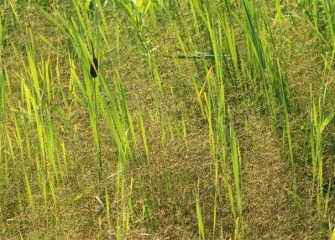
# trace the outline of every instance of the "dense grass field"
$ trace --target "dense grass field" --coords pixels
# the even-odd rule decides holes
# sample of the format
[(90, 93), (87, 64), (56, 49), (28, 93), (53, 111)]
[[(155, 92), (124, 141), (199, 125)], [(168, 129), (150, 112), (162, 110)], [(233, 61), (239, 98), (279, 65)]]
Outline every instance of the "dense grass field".
[(335, 239), (335, 126), (334, 122), (335, 100), (335, 2), (330, 0), (124, 0), (0, 0), (0, 239), (264, 239)]

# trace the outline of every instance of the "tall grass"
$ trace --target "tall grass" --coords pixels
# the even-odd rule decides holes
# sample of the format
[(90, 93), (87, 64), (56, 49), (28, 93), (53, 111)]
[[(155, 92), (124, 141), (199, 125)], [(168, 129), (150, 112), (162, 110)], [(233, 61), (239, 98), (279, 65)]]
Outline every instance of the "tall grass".
[[(323, 96), (318, 98), (317, 102), (314, 96), (312, 87), (310, 87), (310, 141), (312, 162), (313, 178), (313, 191), (315, 191), (314, 195), (316, 198), (316, 207), (318, 215), (320, 222), (324, 222), (327, 215), (328, 209), (328, 204), (330, 191), (329, 189), (324, 189), (324, 168), (323, 137), (323, 133), (326, 128), (334, 118), (334, 110), (331, 111), (327, 117), (324, 116), (326, 100), (327, 90), (327, 85), (326, 85)], [(327, 190), (327, 194), (323, 191)]]
[[(272, 20), (265, 1), (202, 1), (198, 0), (178, 1), (107, 1), (74, 1), (46, 7), (37, 1), (29, 1), (30, 7), (38, 10), (42, 19), (58, 31), (57, 41), (50, 40), (45, 32), (39, 33), (23, 20), (18, 6), (13, 2), (2, 4), (13, 13), (10, 21), (0, 16), (0, 50), (4, 49), (3, 23), (19, 27), (23, 45), (13, 42), (10, 48), (15, 59), (19, 59), (20, 68), (8, 71), (0, 54), (0, 169), (1, 195), (13, 198), (0, 200), (8, 205), (13, 202), (16, 207), (13, 218), (27, 219), (32, 213), (31, 228), (41, 230), (32, 233), (19, 229), (22, 238), (51, 238), (72, 237), (61, 232), (62, 219), (65, 215), (64, 225), (80, 221), (80, 212), (75, 212), (73, 219), (57, 209), (73, 207), (78, 210), (78, 205), (98, 206), (97, 217), (92, 220), (96, 227), (95, 236), (99, 239), (123, 239), (156, 234), (155, 230), (163, 224), (184, 224), (183, 212), (192, 220), (189, 231), (198, 235), (200, 239), (246, 238), (245, 210), (244, 185), (244, 157), (240, 139), (245, 143), (238, 107), (245, 108), (243, 101), (252, 102), (260, 107), (252, 113), (266, 120), (274, 136), (283, 136), (282, 155), (290, 167), (292, 199), (296, 206), (303, 197), (299, 188), (299, 172), (308, 171), (299, 169), (295, 127), (289, 68), (285, 62), (287, 56), (279, 50), (274, 28), (284, 28), (281, 1), (276, 1), (275, 15)], [(331, 187), (325, 190), (324, 147), (325, 133), (333, 123), (334, 107), (326, 101), (331, 94), (325, 86), (321, 97), (317, 97), (310, 85), (309, 114), (309, 148), (304, 149), (311, 158), (313, 203), (321, 223), (325, 223), (330, 215)], [(299, 1), (299, 7), (308, 10), (306, 20), (320, 40), (328, 42), (332, 47), (330, 58), (325, 59), (324, 78), (330, 77), (335, 53), (333, 2), (324, 0)], [(132, 76), (140, 83), (140, 68), (144, 69), (143, 86), (136, 86), (136, 91), (151, 86), (153, 98), (150, 111), (133, 99), (124, 76)], [(73, 149), (72, 141), (77, 135), (71, 114), (85, 115), (90, 138), (80, 139), (83, 148), (89, 146), (89, 152), (83, 161), (75, 158), (85, 149)], [(175, 148), (181, 161), (194, 161), (188, 158), (195, 150), (201, 153), (209, 173), (202, 172), (194, 165), (195, 174), (176, 171)], [(135, 72), (128, 75), (123, 72), (127, 63), (122, 62), (127, 44), (132, 44), (131, 57), (138, 58), (129, 69)], [(194, 146), (193, 121), (197, 122), (206, 146), (199, 150)], [(166, 47), (157, 30), (162, 26), (169, 30), (170, 45)], [(99, 65), (96, 79), (90, 75), (90, 66), (94, 66), (92, 47)], [(181, 113), (177, 113), (176, 104), (183, 101), (182, 90), (189, 96)], [(192, 207), (186, 211), (178, 204), (189, 197)], [(171, 72), (179, 74), (178, 79), (166, 79)], [(324, 35), (323, 23), (327, 25), (328, 35)], [(335, 238), (330, 226), (329, 239)], [(174, 70), (164, 68), (165, 62)], [(94, 178), (84, 171), (93, 172)], [(47, 44), (40, 50), (40, 43)], [(190, 188), (193, 195), (186, 195)], [(193, 70), (186, 72), (185, 67)]]

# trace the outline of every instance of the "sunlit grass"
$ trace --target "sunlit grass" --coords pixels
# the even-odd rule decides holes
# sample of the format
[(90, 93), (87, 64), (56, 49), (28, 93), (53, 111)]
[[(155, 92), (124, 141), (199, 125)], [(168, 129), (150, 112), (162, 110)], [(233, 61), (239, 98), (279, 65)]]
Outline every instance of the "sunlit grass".
[[(330, 144), (334, 130), (333, 65), (335, 52), (334, 21), (334, 3), (325, 0), (301, 1), (275, 1), (273, 6), (265, 1), (201, 1), (197, 0), (179, 1), (73, 1), (51, 1), (45, 5), (40, 1), (17, 2), (1, 0), (0, 29), (0, 213), (0, 238), (45, 239), (79, 239), (85, 237), (101, 239), (139, 239), (143, 238), (202, 239), (253, 239), (265, 235), (279, 240), (285, 232), (264, 226), (265, 232), (253, 224), (259, 216), (265, 220), (277, 214), (289, 224), (298, 226), (298, 231), (286, 226), (288, 235), (303, 239), (311, 235), (334, 239), (333, 220), (333, 152)], [(245, 171), (253, 178), (262, 180), (264, 176), (252, 175), (253, 169), (246, 168), (245, 162), (256, 160), (257, 168), (266, 168), (269, 161), (284, 161), (287, 169), (267, 170), (282, 174), (273, 176), (273, 185), (288, 195), (286, 199), (278, 199), (279, 209), (289, 209), (289, 216), (282, 216), (274, 208), (253, 217), (255, 207), (270, 204), (268, 199), (256, 203), (244, 196), (257, 196), (263, 192), (262, 186), (252, 186), (254, 179), (245, 178)], [(319, 53), (322, 65), (314, 67), (317, 77), (300, 78), (294, 69), (300, 67), (302, 72), (315, 63), (308, 58), (305, 63), (291, 58), (292, 46), (300, 45), (302, 52), (311, 51), (295, 40), (293, 34), (314, 40), (318, 44), (326, 45)], [(248, 125), (255, 118), (266, 124), (262, 129), (268, 129), (279, 145), (280, 159), (267, 151), (272, 142), (262, 142), (263, 132), (255, 133), (258, 137), (249, 139)], [(297, 89), (295, 80), (307, 85), (308, 96), (304, 96), (304, 89)], [(297, 26), (297, 22), (309, 28), (309, 35)], [(283, 186), (278, 183), (283, 177), (287, 185)], [(263, 155), (258, 152), (247, 152), (262, 148)], [(305, 208), (312, 216), (306, 217)]]

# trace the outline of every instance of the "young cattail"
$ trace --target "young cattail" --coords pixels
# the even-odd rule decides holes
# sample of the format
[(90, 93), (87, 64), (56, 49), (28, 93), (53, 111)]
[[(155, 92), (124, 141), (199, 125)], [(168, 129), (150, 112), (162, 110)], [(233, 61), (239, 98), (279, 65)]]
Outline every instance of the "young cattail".
[(97, 77), (98, 67), (98, 61), (96, 57), (95, 58), (94, 49), (92, 42), (91, 41), (92, 51), (92, 63), (90, 63), (90, 74), (92, 78), (96, 78)]

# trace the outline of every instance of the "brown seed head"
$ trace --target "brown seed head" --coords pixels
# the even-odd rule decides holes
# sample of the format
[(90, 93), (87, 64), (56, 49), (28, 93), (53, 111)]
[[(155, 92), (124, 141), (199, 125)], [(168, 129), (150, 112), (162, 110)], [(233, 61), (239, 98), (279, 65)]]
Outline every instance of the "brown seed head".
[[(90, 67), (90, 73), (91, 77), (95, 78), (97, 77), (98, 67), (98, 61), (96, 57), (94, 55), (92, 60), (93, 64), (91, 62)], [(94, 67), (93, 65), (94, 63)]]

